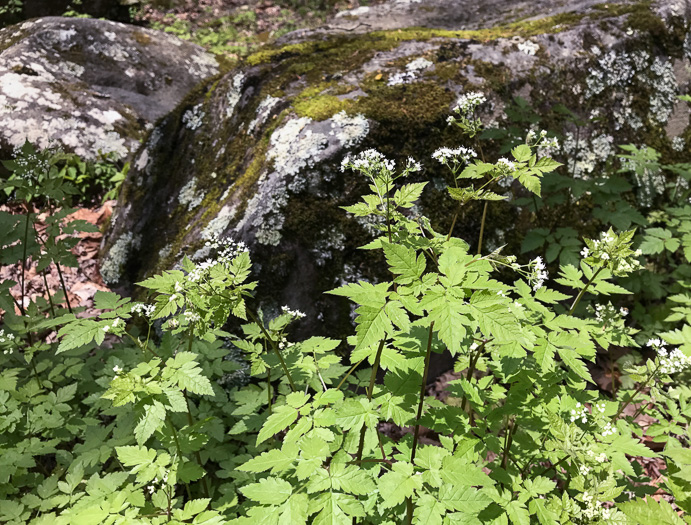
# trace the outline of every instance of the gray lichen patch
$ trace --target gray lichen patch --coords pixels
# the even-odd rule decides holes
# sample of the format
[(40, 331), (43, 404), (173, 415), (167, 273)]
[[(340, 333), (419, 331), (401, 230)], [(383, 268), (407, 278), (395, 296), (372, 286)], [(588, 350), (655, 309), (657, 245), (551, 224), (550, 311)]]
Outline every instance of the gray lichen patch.
[(137, 149), (149, 126), (176, 106), (192, 88), (220, 71), (217, 61), (201, 48), (178, 40), (171, 35), (102, 20), (48, 17), (0, 30), (0, 55), (0, 149), (9, 149), (29, 140), (44, 148), (55, 144), (91, 160), (101, 152), (114, 152), (124, 158)]

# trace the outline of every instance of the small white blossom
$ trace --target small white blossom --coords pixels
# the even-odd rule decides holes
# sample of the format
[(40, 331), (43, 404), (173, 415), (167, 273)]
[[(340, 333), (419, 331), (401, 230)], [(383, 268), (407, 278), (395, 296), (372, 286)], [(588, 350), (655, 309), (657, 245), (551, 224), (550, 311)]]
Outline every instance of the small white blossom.
[(459, 147), (454, 149), (446, 147), (438, 148), (432, 155), (432, 158), (445, 165), (450, 161), (458, 163), (468, 163), (473, 158), (477, 157), (476, 153), (472, 148)]
[(458, 100), (453, 110), (470, 121), (472, 119), (475, 109), (486, 101), (486, 97), (482, 93), (476, 92), (470, 92), (461, 96)]
[(497, 163), (498, 167), (503, 171), (508, 173), (516, 171), (516, 167), (515, 163), (505, 158), (500, 158)]
[(292, 317), (299, 319), (306, 317), (306, 314), (298, 310), (292, 310), (287, 306), (283, 306), (282, 308), (282, 312), (291, 316)]
[(117, 365), (113, 367), (113, 371), (117, 376), (123, 369)]

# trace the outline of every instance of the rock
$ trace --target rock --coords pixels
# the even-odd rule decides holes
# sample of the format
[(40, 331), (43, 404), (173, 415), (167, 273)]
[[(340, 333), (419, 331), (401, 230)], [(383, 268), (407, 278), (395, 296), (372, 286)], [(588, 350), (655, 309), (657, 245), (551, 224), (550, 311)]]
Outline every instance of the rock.
[[(346, 155), (372, 146), (400, 163), (409, 155), (425, 162), (424, 179), (431, 181), (417, 210), (429, 215), (439, 232), (449, 228), (454, 207), (444, 195), (450, 176), (429, 157), (439, 146), (473, 145), (445, 122), (459, 94), (479, 89), (489, 99), (480, 116), (496, 137), (495, 146), (484, 151), (493, 160), (524, 139), (529, 127), (538, 125), (559, 133), (564, 144), (557, 154), (575, 177), (592, 177), (610, 160), (618, 143), (653, 143), (669, 152), (673, 144), (664, 127), (688, 81), (675, 74), (690, 66), (691, 43), (683, 5), (613, 2), (605, 5), (583, 0), (567, 13), (564, 2), (469, 2), (460, 13), (454, 0), (398, 1), (373, 8), (367, 29), (383, 29), (359, 33), (337, 25), (353, 16), (368, 17), (366, 10), (339, 16), (320, 31), (287, 36), (283, 45), (259, 50), (240, 68), (211, 83), (159, 122), (137, 155), (105, 243), (102, 274), (107, 283), (131, 292), (133, 283), (160, 270), (175, 267), (185, 254), (198, 261), (213, 255), (204, 243), (225, 234), (248, 243), (257, 271), (261, 304), (271, 312), (284, 304), (308, 312), (305, 331), (341, 335), (350, 332), (350, 306), (322, 293), (345, 282), (382, 277), (373, 270), (379, 255), (356, 249), (373, 237), (370, 224), (349, 217), (339, 206), (354, 204), (367, 189), (367, 182), (338, 168)], [(537, 220), (528, 209), (499, 204), (490, 206), (485, 248), (490, 250), (508, 242), (511, 253), (520, 253), (516, 232)], [(476, 243), (481, 210), (471, 205), (459, 219), (456, 234)], [(402, 7), (430, 13), (428, 18), (397, 18), (390, 30), (378, 25), (385, 10)], [(687, 114), (677, 112), (674, 130), (677, 140), (691, 140)], [(578, 128), (559, 108), (560, 104), (591, 124)], [(482, 25), (485, 6), (493, 7), (490, 25)]]
[(29, 140), (44, 149), (53, 143), (89, 159), (95, 158), (100, 150), (104, 153), (115, 152), (122, 157), (127, 157), (138, 148), (148, 128), (173, 109), (201, 82), (217, 74), (220, 70), (216, 59), (201, 48), (164, 33), (103, 20), (48, 17), (30, 21), (0, 30), (0, 158), (9, 158), (11, 149)]

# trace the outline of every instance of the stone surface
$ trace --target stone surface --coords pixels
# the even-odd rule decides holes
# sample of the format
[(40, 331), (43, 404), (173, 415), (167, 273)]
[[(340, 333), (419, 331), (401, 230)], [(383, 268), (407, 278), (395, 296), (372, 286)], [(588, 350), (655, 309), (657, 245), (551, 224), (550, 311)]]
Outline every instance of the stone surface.
[[(373, 146), (400, 163), (411, 155), (425, 163), (422, 179), (430, 181), (419, 207), (412, 211), (428, 214), (439, 231), (447, 229), (455, 206), (444, 196), (449, 175), (429, 157), (439, 146), (473, 145), (445, 121), (460, 93), (479, 90), (488, 98), (480, 117), (498, 138), (484, 150), (491, 160), (505, 154), (507, 144), (520, 143), (530, 127), (544, 127), (558, 134), (563, 147), (553, 153), (563, 161), (572, 177), (593, 178), (617, 151), (616, 144), (653, 144), (666, 152), (690, 140), (688, 115), (677, 108), (677, 95), (687, 92), (691, 50), (683, 3), (611, 2), (607, 4), (544, 2), (470, 2), (455, 16), (450, 10), (457, 2), (445, 2), (447, 16), (431, 16), (442, 3), (434, 0), (388, 5), (430, 13), (430, 18), (401, 19), (391, 30), (372, 24), (365, 33), (333, 28), (353, 14), (340, 16), (319, 32), (289, 35), (282, 46), (267, 48), (249, 57), (244, 65), (188, 99), (157, 125), (136, 157), (104, 247), (103, 278), (121, 290), (133, 290), (133, 283), (155, 272), (178, 265), (185, 254), (198, 262), (213, 255), (204, 243), (220, 234), (248, 242), (259, 279), (261, 304), (270, 311), (285, 304), (308, 312), (304, 325), (311, 333), (348, 334), (351, 307), (321, 292), (358, 279), (376, 280), (377, 255), (356, 248), (372, 238), (371, 224), (350, 217), (338, 207), (355, 203), (368, 186), (359, 176), (341, 172), (340, 163), (344, 156)], [(536, 219), (525, 208), (500, 204), (490, 207), (485, 247), (488, 251), (521, 236), (513, 233)], [(481, 213), (471, 205), (459, 218), (456, 234), (475, 243)], [(640, 181), (635, 198), (649, 198), (656, 181)], [(558, 110), (560, 103), (590, 125), (577, 125)], [(421, 20), (434, 29), (406, 28), (406, 24), (421, 26)], [(492, 18), (481, 10), (495, 5)], [(515, 187), (501, 189), (514, 198)], [(671, 118), (674, 129), (664, 130)], [(508, 250), (521, 253), (515, 243)]]
[(104, 153), (115, 152), (124, 158), (136, 150), (148, 127), (175, 108), (190, 91), (201, 82), (218, 73), (218, 64), (215, 58), (199, 47), (163, 33), (103, 20), (48, 17), (30, 21), (0, 30), (0, 154), (7, 159), (12, 148), (21, 145), (28, 139), (44, 149), (53, 143), (88, 158), (95, 158), (100, 150)]

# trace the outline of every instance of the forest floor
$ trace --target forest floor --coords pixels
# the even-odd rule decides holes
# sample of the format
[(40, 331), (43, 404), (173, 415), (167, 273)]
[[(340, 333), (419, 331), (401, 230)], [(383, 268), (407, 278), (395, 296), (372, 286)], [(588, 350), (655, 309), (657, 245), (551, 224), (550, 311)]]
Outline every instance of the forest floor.
[(254, 51), (263, 44), (271, 42), (285, 34), (298, 29), (319, 27), (327, 19), (340, 11), (378, 3), (384, 0), (179, 0), (174, 7), (157, 7), (154, 1), (140, 8), (135, 17), (136, 22), (152, 28), (162, 30), (203, 46), (213, 52), (223, 54), (231, 58), (240, 58)]

